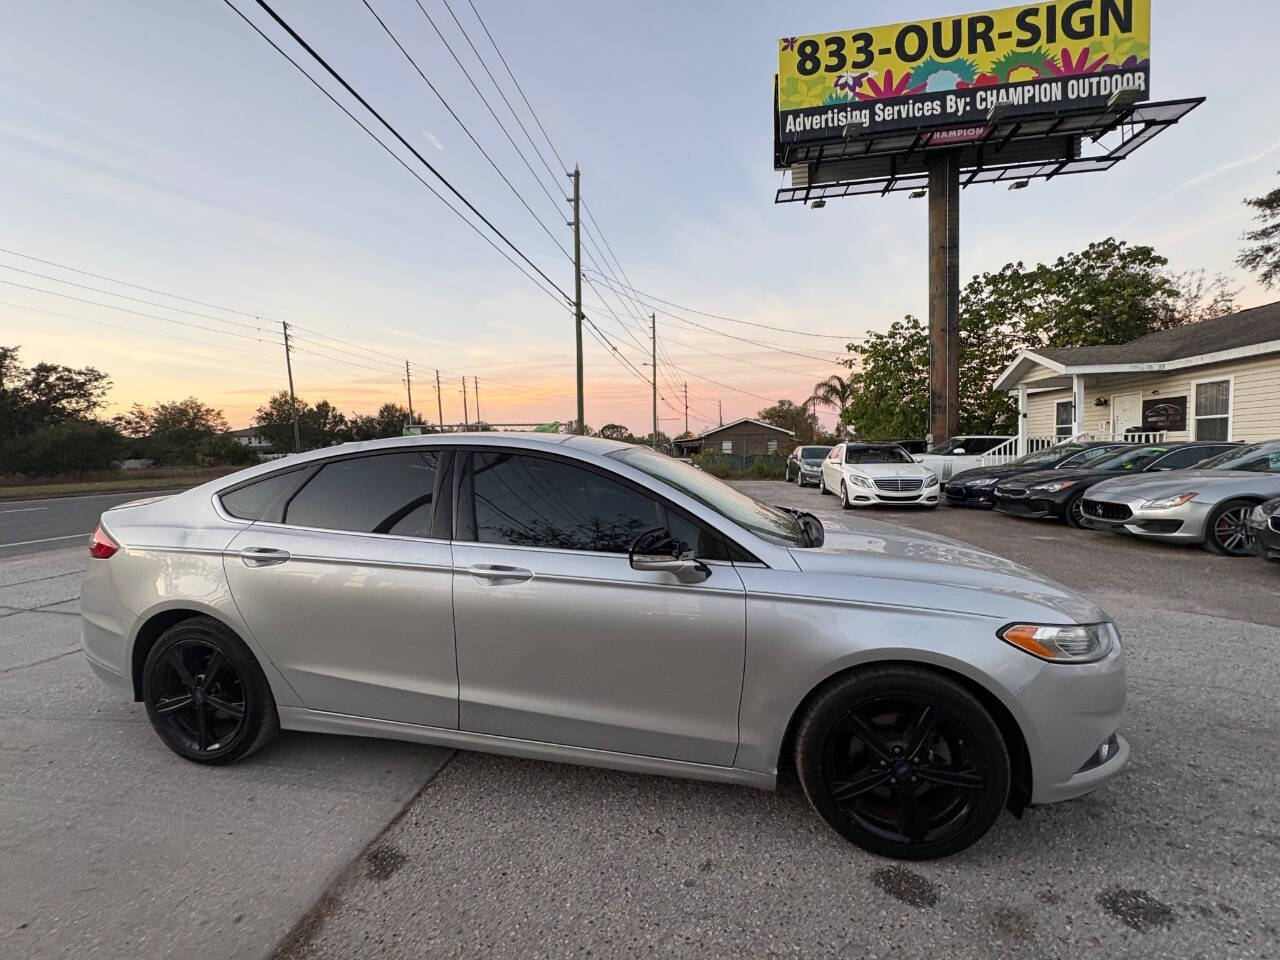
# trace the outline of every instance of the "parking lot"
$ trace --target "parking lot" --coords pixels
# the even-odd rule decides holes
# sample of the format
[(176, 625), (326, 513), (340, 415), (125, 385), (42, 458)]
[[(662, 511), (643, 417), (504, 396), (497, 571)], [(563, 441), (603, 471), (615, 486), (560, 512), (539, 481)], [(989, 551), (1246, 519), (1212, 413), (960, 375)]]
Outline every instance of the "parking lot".
[(1280, 954), (1280, 723), (1275, 707), (1280, 671), (1280, 567), (970, 511), (843, 513), (833, 498), (779, 483), (751, 482), (740, 486), (760, 499), (812, 509), (830, 524), (916, 526), (1010, 556), (1085, 593), (1115, 615), (1127, 647), (1130, 695), (1125, 731), (1133, 746), (1132, 766), (1118, 781), (1081, 800), (1002, 819), (986, 839), (949, 861), (902, 865), (874, 858), (843, 842), (810, 811), (792, 776), (775, 793), (358, 739), (289, 734), (232, 769), (197, 768), (171, 755), (151, 733), (141, 706), (120, 702), (87, 673), (78, 656), (75, 608), (82, 547), (0, 562), (0, 804), (5, 824), (0, 871), (0, 957), (210, 956), (280, 957), (565, 956), (1075, 957), (1266, 957)]

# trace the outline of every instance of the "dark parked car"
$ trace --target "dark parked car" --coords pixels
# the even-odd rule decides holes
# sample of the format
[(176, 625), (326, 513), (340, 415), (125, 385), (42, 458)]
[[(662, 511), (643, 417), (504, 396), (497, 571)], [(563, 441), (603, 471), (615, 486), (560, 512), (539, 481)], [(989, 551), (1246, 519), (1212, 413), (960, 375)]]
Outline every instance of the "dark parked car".
[(1094, 442), (1068, 442), (1026, 455), (1007, 464), (973, 468), (957, 474), (943, 487), (948, 505), (961, 506), (990, 507), (994, 505), (994, 488), (997, 482), (1022, 474), (1043, 470), (1052, 470), (1083, 466), (1130, 446), (1126, 443), (1098, 441)]
[(1248, 523), (1251, 545), (1256, 554), (1267, 560), (1280, 561), (1280, 498), (1275, 498), (1256, 506), (1249, 514)]
[(1147, 473), (1185, 469), (1192, 467), (1206, 459), (1236, 448), (1236, 443), (1187, 442), (1182, 443), (1130, 446), (1110, 456), (1094, 461), (1087, 469), (1075, 470), (1040, 471), (1021, 475), (997, 484), (995, 488), (995, 510), (999, 512), (1020, 517), (1065, 519), (1071, 526), (1081, 527), (1081, 499), (1088, 488), (1109, 479)]
[(805, 445), (796, 447), (788, 457), (785, 467), (785, 480), (789, 483), (794, 479), (797, 484), (802, 487), (809, 483), (819, 484), (822, 464), (832, 449), (830, 445)]

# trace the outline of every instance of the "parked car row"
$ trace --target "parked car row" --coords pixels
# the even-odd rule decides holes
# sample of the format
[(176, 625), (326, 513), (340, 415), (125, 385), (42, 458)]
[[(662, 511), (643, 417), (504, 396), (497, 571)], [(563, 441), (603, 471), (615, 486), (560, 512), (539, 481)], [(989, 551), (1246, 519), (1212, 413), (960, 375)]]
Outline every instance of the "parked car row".
[(1227, 556), (1257, 555), (1280, 562), (1280, 440), (1251, 444), (1223, 441), (1194, 441), (1148, 444), (1115, 441), (1065, 442), (1005, 464), (962, 469), (955, 464), (981, 460), (981, 453), (970, 457), (970, 449), (989, 449), (1008, 438), (963, 436), (926, 454), (913, 457), (900, 444), (847, 441), (833, 446), (798, 446), (787, 462), (787, 481), (817, 485), (821, 494), (837, 494), (844, 509), (882, 505), (936, 507), (943, 498), (951, 506), (981, 507), (1022, 519), (1055, 519), (1070, 525), (1180, 543), (1199, 544)]

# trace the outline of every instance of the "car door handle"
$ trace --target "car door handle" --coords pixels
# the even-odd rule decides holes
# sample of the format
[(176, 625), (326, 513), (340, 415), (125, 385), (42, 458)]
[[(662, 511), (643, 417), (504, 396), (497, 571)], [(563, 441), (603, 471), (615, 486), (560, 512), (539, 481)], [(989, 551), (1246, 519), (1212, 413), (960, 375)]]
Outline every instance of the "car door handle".
[(246, 567), (261, 567), (279, 564), (287, 561), (292, 557), (288, 551), (277, 549), (261, 547), (251, 547), (240, 550), (239, 555)]
[(503, 564), (477, 564), (469, 567), (468, 572), (472, 577), (497, 584), (506, 583), (518, 583), (530, 580), (533, 576), (533, 572), (527, 569)]

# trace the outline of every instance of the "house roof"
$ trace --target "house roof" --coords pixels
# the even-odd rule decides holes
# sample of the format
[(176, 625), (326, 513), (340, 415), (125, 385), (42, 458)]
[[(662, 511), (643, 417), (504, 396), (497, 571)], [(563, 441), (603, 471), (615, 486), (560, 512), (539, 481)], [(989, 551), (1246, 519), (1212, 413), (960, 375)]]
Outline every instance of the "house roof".
[(229, 435), (235, 437), (248, 437), (257, 436), (259, 432), (258, 428), (254, 426), (227, 431)]
[(706, 431), (698, 436), (702, 439), (744, 423), (750, 423), (771, 431), (790, 437), (794, 437), (794, 432), (753, 418), (741, 418), (730, 423), (725, 424)]
[(1047, 348), (1025, 351), (1005, 370), (995, 384), (995, 389), (1012, 389), (1037, 364), (1063, 374), (1145, 371), (1154, 371), (1206, 364), (1269, 352), (1280, 352), (1280, 305), (1279, 301), (1224, 316), (1153, 333), (1123, 344), (1103, 345), (1068, 348)]

